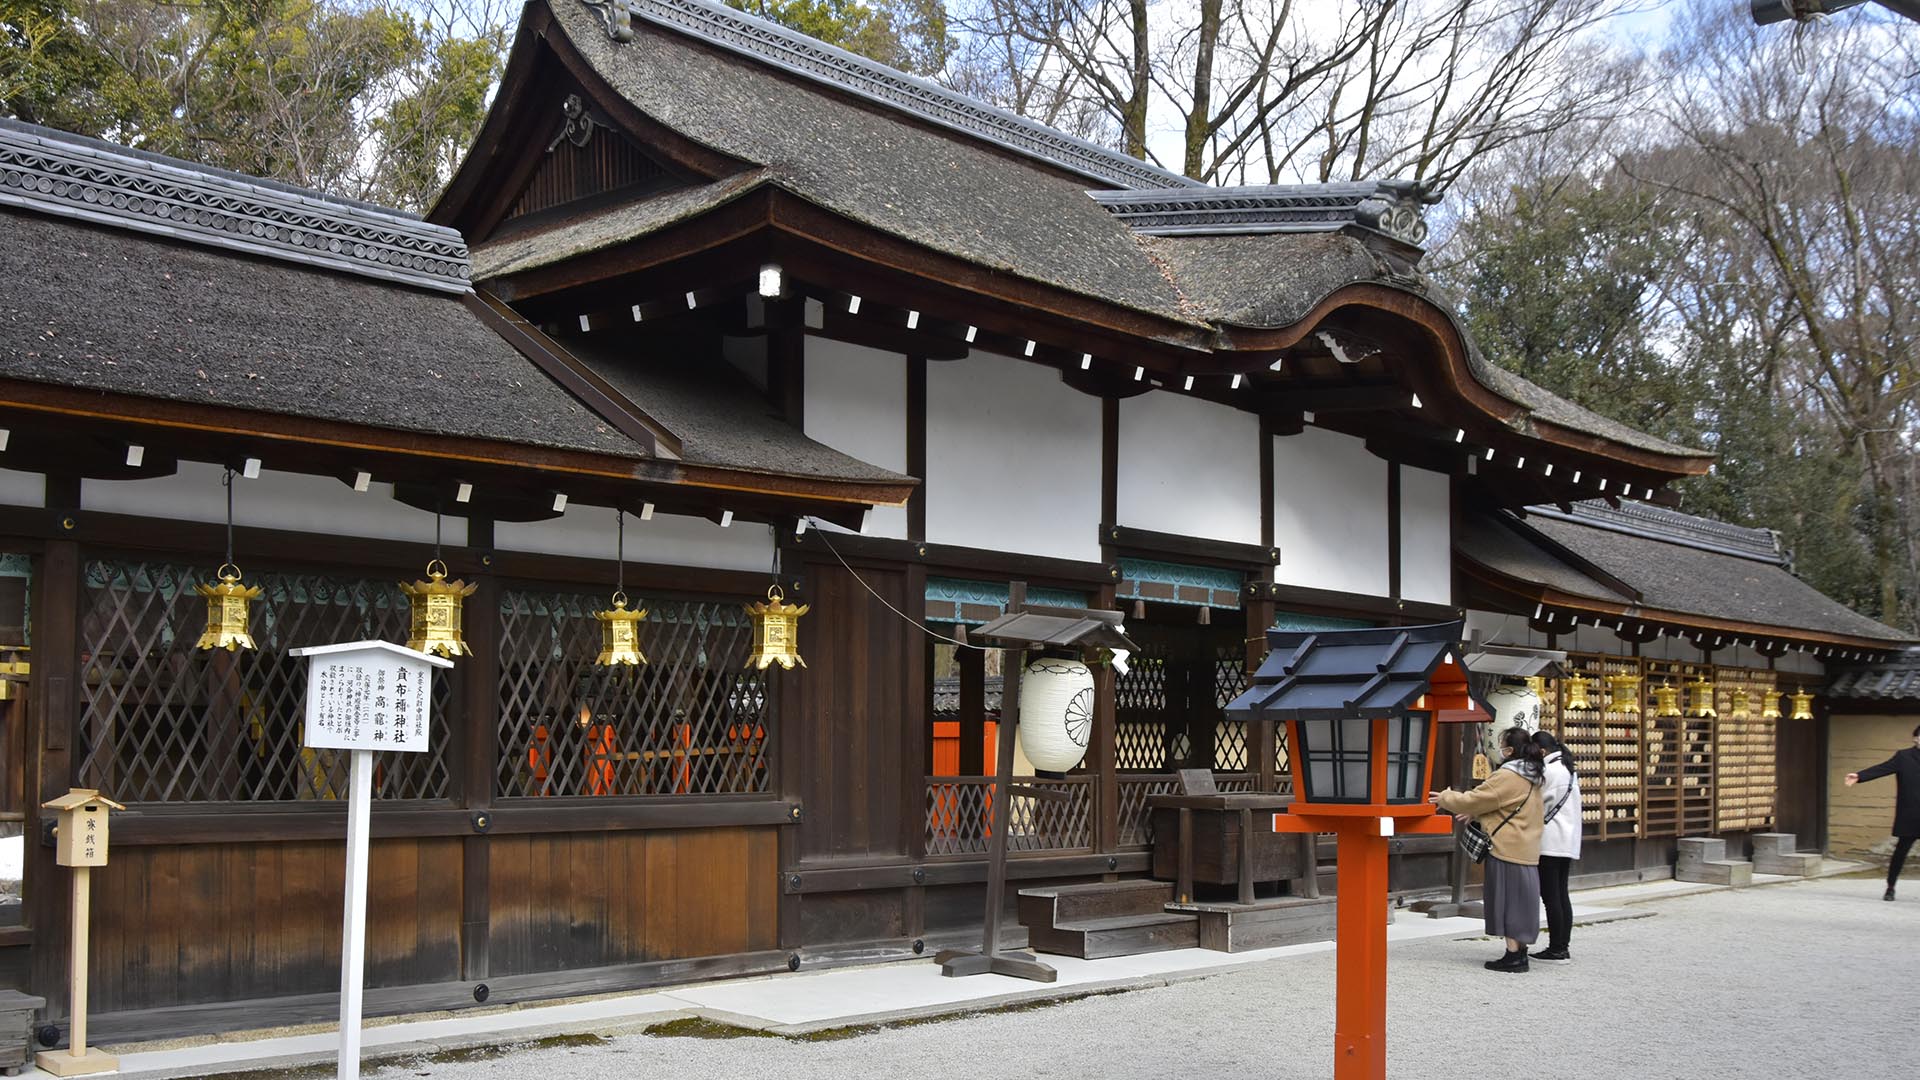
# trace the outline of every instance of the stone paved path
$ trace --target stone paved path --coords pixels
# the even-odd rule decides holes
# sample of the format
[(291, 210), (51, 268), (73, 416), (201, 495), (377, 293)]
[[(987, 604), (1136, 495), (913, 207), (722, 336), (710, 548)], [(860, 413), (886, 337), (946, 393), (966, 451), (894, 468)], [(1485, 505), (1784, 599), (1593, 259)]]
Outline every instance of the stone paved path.
[[(1390, 951), (1390, 1076), (1407, 1080), (1808, 1078), (1920, 1076), (1914, 1020), (1920, 1016), (1920, 880), (1908, 884), (1909, 899), (1883, 904), (1880, 882), (1849, 877), (1677, 898), (1646, 905), (1654, 917), (1580, 928), (1569, 967), (1538, 965), (1527, 975), (1495, 975), (1480, 968), (1500, 947), (1485, 940), (1438, 939), (1398, 946)], [(1033, 1008), (898, 1026), (820, 1042), (760, 1036), (723, 1039), (624, 1034), (591, 1044), (524, 1049), (478, 1060), (410, 1062), (373, 1071), (376, 1079), (712, 1077), (800, 1080), (882, 1077), (934, 1078), (1271, 1078), (1324, 1080), (1331, 1072), (1333, 958), (1323, 954), (1265, 963), (1202, 980)]]

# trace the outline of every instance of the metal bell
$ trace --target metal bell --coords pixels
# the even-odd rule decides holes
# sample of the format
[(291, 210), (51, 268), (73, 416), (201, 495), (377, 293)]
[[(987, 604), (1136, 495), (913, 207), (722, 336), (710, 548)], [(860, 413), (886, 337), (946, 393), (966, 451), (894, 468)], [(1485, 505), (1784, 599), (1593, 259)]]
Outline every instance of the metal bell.
[(602, 633), (602, 649), (595, 662), (601, 666), (625, 665), (630, 666), (644, 665), (648, 662), (638, 645), (637, 624), (647, 616), (648, 609), (627, 610), (627, 596), (621, 591), (616, 591), (612, 597), (613, 608), (596, 612), (594, 617), (600, 621)]
[(406, 646), (417, 651), (437, 654), (449, 658), (471, 654), (463, 635), (463, 601), (479, 587), (460, 580), (446, 581), (448, 570), (444, 562), (436, 558), (427, 564), (426, 572), (430, 580), (399, 584), (401, 589), (411, 601), (410, 636)]
[(747, 605), (746, 610), (751, 619), (754, 635), (747, 667), (763, 671), (771, 664), (778, 663), (783, 669), (790, 670), (796, 665), (805, 668), (806, 664), (798, 652), (797, 621), (810, 610), (810, 605), (791, 605), (784, 603), (784, 594), (777, 584), (769, 587), (766, 601)]
[(1711, 682), (1701, 678), (1687, 684), (1689, 704), (1687, 714), (1694, 717), (1715, 718), (1718, 714), (1715, 705), (1716, 686)]
[(261, 587), (241, 585), (241, 570), (233, 563), (224, 563), (216, 570), (216, 583), (195, 585), (195, 591), (207, 600), (207, 614), (206, 627), (197, 644), (199, 649), (254, 650), (256, 646), (249, 631), (250, 601), (263, 593)]
[(1811, 706), (1814, 696), (1802, 687), (1792, 695), (1793, 710), (1789, 719), (1796, 720), (1810, 720), (1814, 718), (1811, 710)]
[(1591, 710), (1593, 706), (1589, 698), (1589, 688), (1592, 680), (1586, 677), (1576, 675), (1568, 677), (1565, 681), (1567, 696), (1565, 707), (1571, 710)]
[(1679, 703), (1679, 688), (1668, 682), (1654, 688), (1652, 692), (1655, 699), (1654, 715), (1662, 718), (1683, 716), (1683, 712)]

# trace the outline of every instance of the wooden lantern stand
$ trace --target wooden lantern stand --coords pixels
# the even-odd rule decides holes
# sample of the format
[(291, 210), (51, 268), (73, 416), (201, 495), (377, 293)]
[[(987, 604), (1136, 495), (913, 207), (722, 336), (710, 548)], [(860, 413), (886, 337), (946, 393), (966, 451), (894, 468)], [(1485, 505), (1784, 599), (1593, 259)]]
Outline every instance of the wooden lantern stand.
[(976, 641), (999, 643), (1005, 650), (1001, 717), (998, 727), (988, 864), (987, 896), (982, 944), (979, 950), (946, 949), (935, 955), (944, 976), (955, 977), (993, 973), (1045, 982), (1055, 982), (1056, 970), (1029, 952), (1000, 949), (1000, 925), (1003, 911), (1012, 795), (1045, 800), (1069, 798), (1066, 793), (1023, 784), (1016, 793), (1012, 783), (1014, 735), (1019, 719), (1020, 681), (1029, 648), (1087, 648), (1137, 649), (1120, 630), (1120, 612), (1033, 606), (1027, 605), (1025, 582), (1011, 582), (1005, 615), (976, 629), (970, 636)]
[(70, 954), (70, 1037), (68, 1050), (41, 1051), (34, 1060), (39, 1069), (56, 1076), (88, 1075), (118, 1070), (118, 1058), (87, 1046), (87, 1021), (91, 867), (107, 865), (109, 811), (125, 808), (91, 789), (73, 789), (68, 794), (43, 804), (43, 808), (57, 811), (56, 864), (73, 868), (71, 907), (72, 940)]

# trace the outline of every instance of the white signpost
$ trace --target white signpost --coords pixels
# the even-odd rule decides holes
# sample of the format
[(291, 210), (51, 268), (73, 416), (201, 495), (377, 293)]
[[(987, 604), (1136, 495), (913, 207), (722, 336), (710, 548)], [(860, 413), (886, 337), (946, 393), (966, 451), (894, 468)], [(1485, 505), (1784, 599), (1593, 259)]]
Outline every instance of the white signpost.
[(364, 641), (291, 649), (292, 655), (309, 658), (304, 744), (308, 748), (350, 750), (349, 804), (341, 978), (339, 1080), (355, 1080), (359, 1077), (370, 801), (373, 779), (372, 754), (380, 750), (416, 753), (428, 751), (433, 667), (452, 668), (452, 661), (383, 641)]

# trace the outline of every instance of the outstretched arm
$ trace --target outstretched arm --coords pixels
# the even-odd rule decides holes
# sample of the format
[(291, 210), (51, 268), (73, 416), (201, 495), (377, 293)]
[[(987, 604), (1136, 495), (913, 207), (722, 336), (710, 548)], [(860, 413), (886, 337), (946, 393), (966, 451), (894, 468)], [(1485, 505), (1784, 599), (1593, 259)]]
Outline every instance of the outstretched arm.
[(1871, 768), (1854, 773), (1847, 774), (1844, 781), (1846, 786), (1852, 786), (1860, 782), (1869, 781), (1894, 774), (1896, 770), (1894, 757)]

